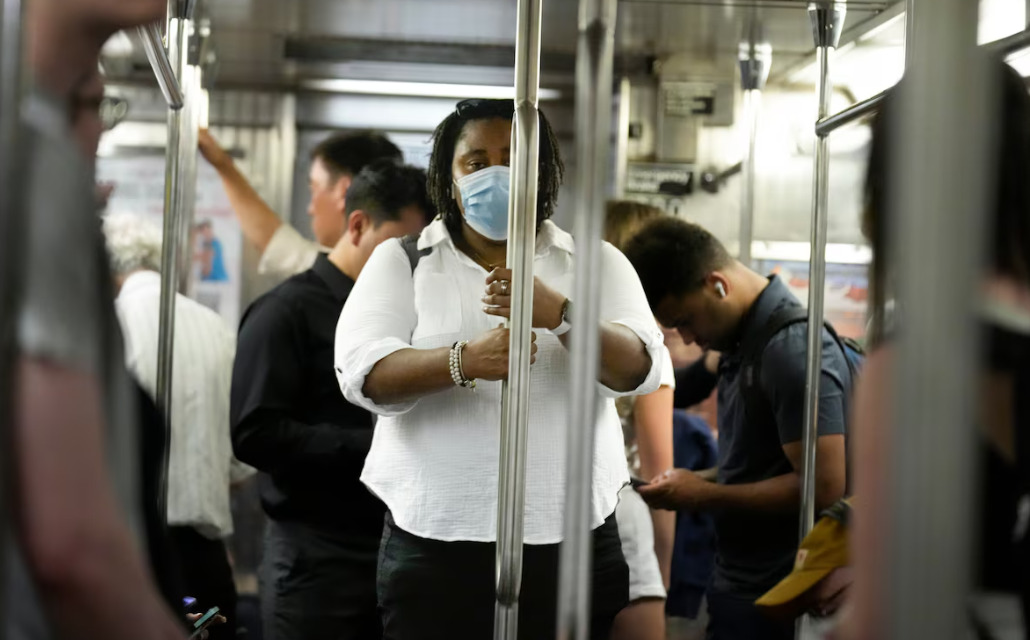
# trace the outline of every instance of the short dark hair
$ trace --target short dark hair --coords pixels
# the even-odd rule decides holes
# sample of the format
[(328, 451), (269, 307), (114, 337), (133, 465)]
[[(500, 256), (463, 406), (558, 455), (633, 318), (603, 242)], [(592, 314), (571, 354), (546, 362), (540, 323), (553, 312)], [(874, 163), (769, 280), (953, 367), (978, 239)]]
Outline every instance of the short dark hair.
[(345, 175), (355, 176), (367, 165), (378, 160), (388, 160), (398, 163), (403, 162), (403, 156), (399, 148), (382, 134), (370, 131), (336, 133), (321, 142), (311, 151), (311, 160), (320, 159), (326, 167), (334, 181)]
[(380, 160), (369, 165), (355, 176), (347, 192), (344, 215), (349, 216), (353, 211), (362, 210), (373, 220), (375, 227), (386, 221), (396, 221), (400, 219), (401, 211), (410, 206), (417, 206), (423, 211), (427, 222), (432, 219), (433, 213), (427, 196), (426, 183), (426, 173), (421, 169), (413, 166), (397, 164), (390, 160)]
[[(995, 272), (1013, 277), (1025, 285), (1030, 285), (1030, 161), (1030, 95), (1024, 81), (1014, 69), (999, 58), (991, 62), (999, 90), (996, 116), (992, 120), (996, 127), (994, 134), (996, 141), (993, 160), (994, 170), (991, 197), (994, 208), (985, 214), (992, 217), (988, 264)], [(875, 342), (883, 338), (883, 315), (890, 292), (886, 291), (891, 269), (888, 260), (890, 222), (886, 217), (895, 210), (890, 200), (898, 186), (896, 160), (891, 146), (900, 129), (901, 104), (908, 86), (904, 80), (888, 92), (872, 124), (872, 139), (865, 188), (865, 208), (863, 212), (862, 229), (874, 251), (870, 275), (870, 314), (873, 318), (871, 339)]]
[(651, 221), (630, 239), (624, 248), (625, 254), (638, 273), (650, 306), (654, 309), (669, 296), (680, 296), (700, 289), (710, 272), (727, 267), (733, 260), (722, 244), (710, 232), (699, 226), (674, 217), (662, 217)]
[[(473, 121), (491, 119), (512, 120), (514, 113), (514, 104), (512, 100), (473, 99), (460, 102), (454, 111), (444, 119), (432, 135), (433, 146), (428, 171), (428, 186), (430, 198), (443, 219), (452, 236), (460, 233), (462, 220), (459, 207), (453, 196), (453, 182), (452, 167), (455, 149), (466, 124)], [(556, 135), (542, 110), (538, 113), (541, 132), (539, 152), (538, 195), (537, 214), (539, 222), (551, 218), (557, 201), (559, 188), (564, 178), (564, 168)]]

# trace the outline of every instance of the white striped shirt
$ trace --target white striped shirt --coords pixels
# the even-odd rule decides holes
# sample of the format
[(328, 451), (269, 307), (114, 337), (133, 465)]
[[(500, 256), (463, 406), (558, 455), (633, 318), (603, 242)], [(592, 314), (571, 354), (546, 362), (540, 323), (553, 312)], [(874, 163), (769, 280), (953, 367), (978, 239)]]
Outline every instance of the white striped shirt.
[[(211, 539), (223, 538), (233, 533), (229, 496), (230, 483), (251, 474), (253, 470), (234, 459), (230, 440), (229, 393), (235, 349), (235, 336), (222, 318), (213, 311), (182, 295), (177, 295), (175, 309), (175, 329), (172, 394), (171, 441), (168, 484), (168, 523), (175, 526), (189, 526)], [(127, 277), (115, 303), (125, 336), (127, 365), (151, 395), (156, 393), (160, 296), (160, 275), (152, 271), (140, 271)]]

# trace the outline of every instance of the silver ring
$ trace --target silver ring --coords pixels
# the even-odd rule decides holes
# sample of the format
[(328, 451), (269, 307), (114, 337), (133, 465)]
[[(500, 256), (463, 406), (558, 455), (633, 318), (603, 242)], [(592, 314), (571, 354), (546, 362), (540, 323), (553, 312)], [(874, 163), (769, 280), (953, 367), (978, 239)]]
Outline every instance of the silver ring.
[(501, 291), (502, 295), (508, 296), (509, 290), (510, 282), (507, 280), (500, 280)]

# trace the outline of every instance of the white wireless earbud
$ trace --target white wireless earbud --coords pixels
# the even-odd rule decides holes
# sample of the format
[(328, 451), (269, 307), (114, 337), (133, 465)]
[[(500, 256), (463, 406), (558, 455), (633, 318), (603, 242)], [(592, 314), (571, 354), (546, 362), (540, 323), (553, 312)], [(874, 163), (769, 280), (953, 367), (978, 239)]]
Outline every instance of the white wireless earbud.
[(716, 282), (714, 286), (716, 291), (720, 298), (726, 298), (727, 294), (725, 287), (722, 282)]

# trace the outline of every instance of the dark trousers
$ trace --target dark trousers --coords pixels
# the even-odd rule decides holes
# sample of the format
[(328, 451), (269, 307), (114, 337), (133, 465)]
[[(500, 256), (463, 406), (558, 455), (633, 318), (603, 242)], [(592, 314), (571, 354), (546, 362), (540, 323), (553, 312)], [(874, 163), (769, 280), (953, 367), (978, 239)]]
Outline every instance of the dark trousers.
[(382, 637), (376, 599), (377, 539), (348, 536), (327, 529), (301, 524), (269, 521), (266, 533), (264, 557), (261, 568), (261, 599), (264, 640), (377, 640)]
[(203, 613), (216, 605), (227, 620), (226, 624), (209, 626), (209, 640), (233, 640), (236, 636), (237, 618), (236, 614), (237, 594), (232, 571), (224, 542), (207, 538), (189, 526), (177, 526), (168, 528), (180, 561), (182, 578), (187, 595), (198, 600), (194, 612)]
[[(389, 640), (488, 640), (493, 637), (495, 606), (495, 543), (443, 542), (421, 538), (399, 529), (388, 513), (380, 550), (378, 577), (378, 594), (383, 617), (384, 637)], [(519, 638), (527, 640), (539, 640), (556, 637), (556, 629), (559, 553), (559, 545), (526, 545), (524, 553), (523, 577), (519, 608)], [(616, 522), (613, 516), (594, 532), (594, 552), (590, 638), (598, 640), (608, 640), (614, 618), (628, 603), (628, 568), (623, 556)]]
[(794, 625), (774, 621), (766, 617), (754, 604), (755, 599), (726, 593), (721, 593), (710, 589), (706, 595), (709, 618), (706, 640), (794, 640)]

